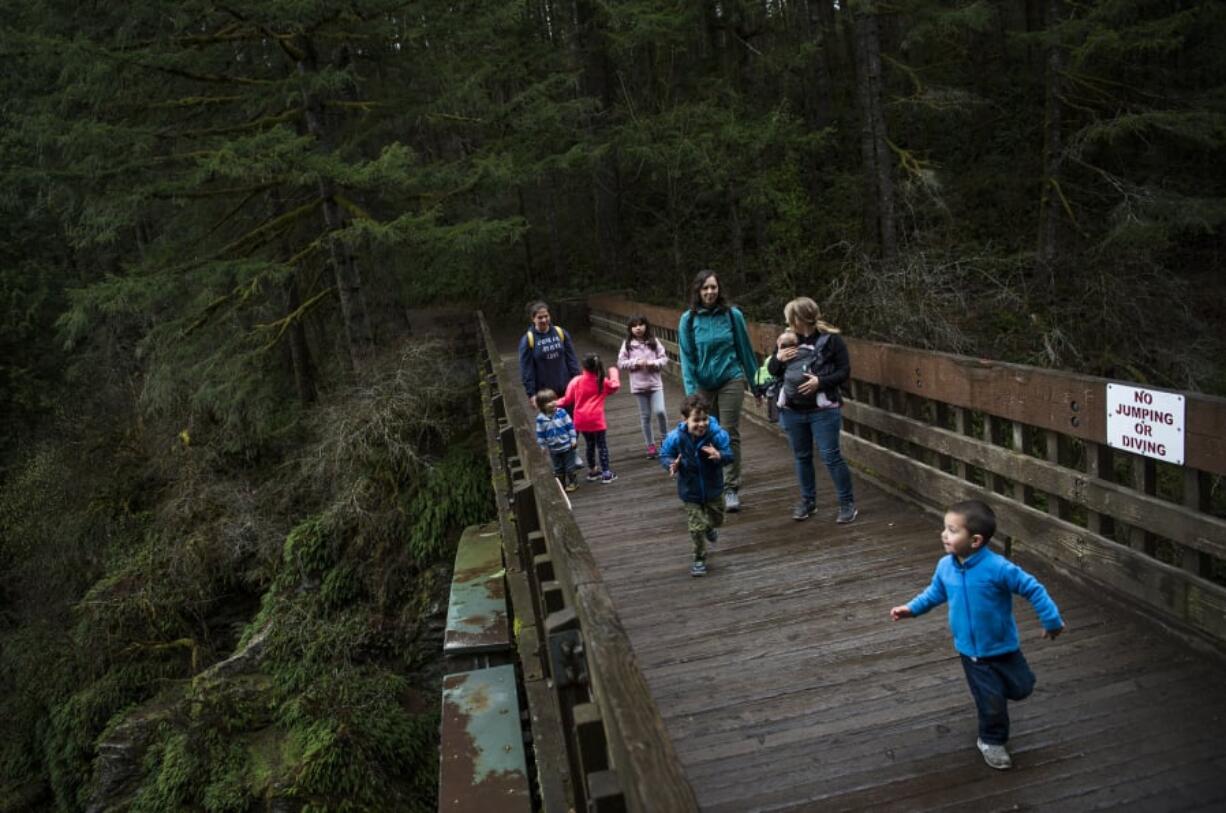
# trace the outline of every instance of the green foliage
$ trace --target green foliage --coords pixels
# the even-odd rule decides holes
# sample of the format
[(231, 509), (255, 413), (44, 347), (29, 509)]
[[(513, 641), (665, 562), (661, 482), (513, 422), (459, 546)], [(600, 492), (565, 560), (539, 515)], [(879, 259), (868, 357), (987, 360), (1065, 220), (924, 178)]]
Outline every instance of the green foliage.
[(420, 489), (412, 496), (403, 512), (413, 520), (408, 537), (409, 550), (417, 560), (423, 562), (435, 561), (445, 554), (452, 530), (474, 524), (489, 516), (492, 494), (487, 468), (480, 463), (481, 449), (471, 444), (458, 444), (449, 448), (448, 453), (429, 473)]
[[(1064, 5), (1061, 19), (1027, 17), (1036, 4), (919, 0), (884, 3), (580, 3), (568, 15), (545, 3), (454, 3), (359, 0), (339, 10), (321, 2), (187, 3), (78, 7), (67, 3), (8, 4), (0, 138), (0, 419), (7, 428), (0, 466), (0, 800), (51, 794), (63, 810), (81, 807), (99, 740), (161, 708), (135, 799), (137, 809), (245, 810), (283, 794), (310, 808), (429, 807), (431, 719), (403, 677), (425, 661), (421, 617), (444, 586), (435, 569), (458, 529), (490, 512), (485, 456), (470, 432), (472, 370), (451, 346), (401, 339), (405, 309), (432, 302), (479, 303), (505, 311), (527, 299), (618, 289), (677, 305), (695, 268), (717, 267), (734, 299), (770, 320), (796, 294), (817, 296), (829, 318), (852, 334), (1169, 385), (1226, 392), (1222, 250), (1226, 179), (1218, 154), (1226, 138), (1226, 4), (1120, 0)], [(864, 128), (855, 14), (881, 16), (882, 104), (899, 244), (897, 259), (878, 260)], [(1041, 199), (1059, 188), (1058, 268), (1036, 267)], [(209, 675), (209, 666), (233, 654), (240, 678)]]
[[(486, 520), (493, 506), (483, 448), (473, 427), (474, 371), (437, 343), (417, 341), (372, 363), (363, 384), (333, 394), (294, 430), (308, 443), (253, 470), (235, 466), (216, 438), (177, 442), (168, 456), (143, 457), (131, 449), (122, 465), (68, 482), (73, 446), (44, 445), (0, 487), (0, 556), (7, 567), (1, 599), (29, 620), (0, 627), (3, 792), (12, 798), (42, 780), (63, 810), (78, 810), (107, 789), (93, 781), (100, 742), (120, 739), (144, 757), (130, 803), (134, 810), (243, 810), (277, 795), (330, 809), (414, 809), (433, 807), (435, 714), (407, 675), (437, 657), (435, 642), (423, 638), (424, 618), (446, 585), (435, 570), (465, 525)], [(230, 655), (250, 659), (235, 674), (217, 675), (206, 667)]]

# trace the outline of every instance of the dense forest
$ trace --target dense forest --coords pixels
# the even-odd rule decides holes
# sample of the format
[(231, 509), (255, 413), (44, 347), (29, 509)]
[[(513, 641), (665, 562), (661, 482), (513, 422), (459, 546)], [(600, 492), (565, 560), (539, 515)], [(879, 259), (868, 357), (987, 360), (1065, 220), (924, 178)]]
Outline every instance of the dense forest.
[(3, 2), (0, 199), (0, 659), (0, 810), (433, 809), (437, 689), (429, 627), (458, 530), (493, 511), (476, 416), (475, 369), (454, 344), (412, 336), (407, 309), (460, 304), (515, 317), (530, 294), (563, 299), (609, 290), (675, 306), (697, 268), (714, 267), (751, 316), (777, 321), (784, 301), (808, 293), (849, 334), (1226, 395), (1226, 241), (1226, 3), (1179, 0), (491, 0), (64, 3)]

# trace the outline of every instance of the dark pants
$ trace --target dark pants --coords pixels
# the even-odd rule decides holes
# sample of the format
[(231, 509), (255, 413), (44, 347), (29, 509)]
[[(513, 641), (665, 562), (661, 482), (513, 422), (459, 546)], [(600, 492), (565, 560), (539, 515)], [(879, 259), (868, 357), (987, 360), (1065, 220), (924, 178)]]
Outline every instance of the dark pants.
[[(603, 473), (610, 471), (609, 462), (609, 454), (606, 436), (606, 429), (594, 432), (582, 432), (585, 442), (585, 454), (588, 467), (592, 470), (598, 470)], [(597, 469), (596, 463), (597, 453), (599, 457), (599, 469)]]
[(1002, 745), (1009, 740), (1009, 720), (1006, 701), (1024, 699), (1032, 693), (1036, 679), (1020, 650), (1014, 652), (988, 658), (972, 659), (962, 654), (961, 659), (969, 686), (977, 707), (979, 736), (985, 744)]
[(576, 457), (575, 451), (572, 447), (561, 451), (550, 451), (550, 456), (554, 472), (556, 476), (566, 482), (568, 475), (579, 467)]

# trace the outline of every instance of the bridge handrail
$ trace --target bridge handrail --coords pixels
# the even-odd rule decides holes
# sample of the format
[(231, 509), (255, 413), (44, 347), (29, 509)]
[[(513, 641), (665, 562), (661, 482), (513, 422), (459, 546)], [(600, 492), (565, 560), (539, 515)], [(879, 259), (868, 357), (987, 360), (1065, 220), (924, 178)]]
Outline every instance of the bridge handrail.
[[(845, 337), (853, 360), (851, 395), (844, 408), (844, 455), (868, 474), (932, 507), (976, 496), (994, 505), (1004, 541), (1011, 550), (1033, 550), (1073, 578), (1157, 610), (1157, 618), (1222, 649), (1226, 641), (1226, 521), (1210, 511), (1212, 484), (1226, 475), (1226, 399), (1185, 392), (1185, 466), (1174, 466), (1106, 445), (1106, 379)], [(592, 332), (611, 344), (620, 343), (628, 315), (642, 313), (675, 359), (677, 351), (676, 328), (681, 311), (606, 295), (588, 299)], [(763, 357), (773, 349), (779, 325), (749, 322), (750, 341)]]
[[(529, 622), (534, 627), (540, 649), (523, 664), (525, 675), (541, 667), (551, 680), (570, 770), (569, 790), (576, 809), (602, 809), (655, 810), (696, 810), (698, 806), (594, 559), (571, 512), (569, 501), (557, 482), (548, 457), (536, 444), (534, 420), (519, 389), (517, 365), (502, 363), (484, 314), (479, 313), (487, 419), (493, 418), (494, 480), (501, 507), (513, 512), (513, 536), (519, 546), (507, 560), (516, 559), (527, 573), (531, 597), (511, 591), (517, 629)], [(559, 794), (542, 787), (543, 805), (548, 811)], [(557, 780), (537, 765), (542, 784)], [(534, 730), (534, 739), (559, 735)]]

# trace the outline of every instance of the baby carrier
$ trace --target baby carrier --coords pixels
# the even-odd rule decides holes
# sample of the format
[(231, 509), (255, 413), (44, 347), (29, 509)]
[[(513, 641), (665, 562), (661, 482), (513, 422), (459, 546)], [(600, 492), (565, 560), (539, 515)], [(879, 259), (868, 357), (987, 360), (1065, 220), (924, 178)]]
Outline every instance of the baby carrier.
[[(784, 389), (785, 406), (803, 409), (825, 406), (829, 404), (820, 389), (808, 395), (800, 393), (797, 387), (806, 380), (806, 375), (814, 375), (820, 378), (830, 374), (834, 368), (834, 362), (829, 353), (827, 347), (831, 334), (821, 333), (813, 347), (812, 355), (798, 364), (796, 359), (788, 365), (784, 375), (779, 382), (779, 387)], [(779, 389), (775, 388), (776, 399)]]

